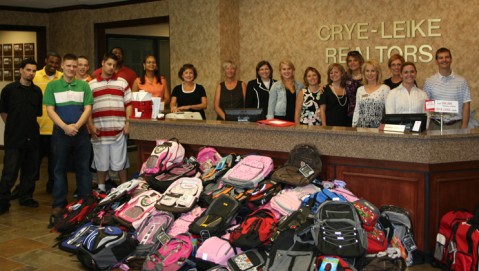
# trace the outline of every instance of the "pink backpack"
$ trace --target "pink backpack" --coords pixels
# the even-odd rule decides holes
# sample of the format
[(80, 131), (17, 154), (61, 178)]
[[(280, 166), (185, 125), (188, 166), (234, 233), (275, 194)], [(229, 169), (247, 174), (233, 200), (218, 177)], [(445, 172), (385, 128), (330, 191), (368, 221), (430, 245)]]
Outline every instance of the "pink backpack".
[(293, 188), (295, 189), (284, 189), (272, 198), (270, 202), (272, 208), (283, 215), (289, 215), (300, 208), (302, 200), (310, 195), (315, 193), (321, 191), (321, 189), (312, 184), (307, 184), (309, 185), (298, 187)]
[(173, 224), (167, 233), (171, 236), (175, 236), (181, 233), (185, 233), (188, 232), (189, 226), (190, 224), (206, 210), (206, 208), (202, 208), (198, 206), (188, 212), (183, 214), (173, 222)]
[(215, 166), (220, 161), (222, 157), (214, 148), (210, 147), (204, 147), (198, 152), (197, 157), (196, 159), (200, 166), (199, 167), (200, 171), (203, 173), (208, 170), (209, 170)]
[(264, 178), (270, 174), (274, 167), (273, 161), (270, 157), (258, 155), (249, 155), (245, 157), (224, 175), (221, 179), (227, 184), (240, 188), (252, 188), (257, 187), (259, 182), (261, 182)]
[(131, 199), (117, 210), (115, 214), (117, 221), (122, 224), (130, 227), (132, 222), (145, 218), (150, 211), (154, 210), (156, 202), (161, 198), (161, 194), (154, 190), (148, 190)]
[(192, 239), (191, 235), (187, 233), (183, 233), (176, 236), (172, 238), (161, 247), (148, 255), (143, 265), (142, 270), (147, 271), (176, 271), (183, 267), (192, 253), (193, 249)]
[(213, 236), (204, 241), (199, 247), (196, 253), (195, 257), (204, 261), (211, 262), (215, 264), (227, 267), (227, 260), (235, 255), (236, 255), (235, 250), (229, 241), (219, 237)]
[(162, 198), (157, 203), (156, 208), (160, 210), (169, 211), (173, 213), (182, 213), (187, 212), (193, 208), (196, 204), (203, 189), (202, 180), (198, 178), (183, 177), (173, 182), (163, 194)]
[(141, 169), (140, 174), (148, 174), (152, 175), (160, 173), (165, 171), (169, 169), (178, 164), (182, 164), (184, 159), (185, 151), (184, 147), (179, 143), (177, 139), (172, 139), (168, 140), (156, 140), (156, 146), (153, 150), (149, 158), (143, 164)]

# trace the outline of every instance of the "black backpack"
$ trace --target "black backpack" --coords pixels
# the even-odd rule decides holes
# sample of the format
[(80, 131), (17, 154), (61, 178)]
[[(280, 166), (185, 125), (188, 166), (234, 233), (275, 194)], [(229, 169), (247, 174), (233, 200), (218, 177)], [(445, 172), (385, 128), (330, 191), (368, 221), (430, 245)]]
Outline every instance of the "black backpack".
[(189, 226), (189, 232), (201, 236), (204, 241), (211, 236), (218, 236), (224, 233), (225, 231), (230, 225), (232, 221), (235, 217), (239, 210), (240, 206), (239, 202), (233, 198), (227, 195), (222, 194), (219, 197), (212, 201), (210, 205), (201, 216), (197, 217)]
[(346, 258), (364, 256), (367, 246), (367, 235), (361, 225), (361, 220), (353, 204), (349, 202), (331, 201), (327, 201), (319, 206), (315, 219), (315, 223), (312, 228), (313, 234), (318, 250), (325, 255), (334, 255)]
[(322, 164), (320, 154), (317, 148), (311, 144), (298, 144), (291, 150), (287, 161), (284, 166), (281, 167), (274, 171), (271, 179), (275, 181), (295, 186), (303, 186), (310, 183), (318, 176), (322, 169)]

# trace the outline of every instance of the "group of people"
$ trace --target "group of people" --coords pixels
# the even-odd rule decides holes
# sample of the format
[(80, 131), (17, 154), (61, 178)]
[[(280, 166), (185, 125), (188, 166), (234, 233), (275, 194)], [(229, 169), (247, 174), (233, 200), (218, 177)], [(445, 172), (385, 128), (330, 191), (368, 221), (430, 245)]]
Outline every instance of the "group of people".
[[(135, 72), (123, 65), (123, 51), (119, 48), (115, 48), (104, 55), (101, 66), (91, 77), (88, 73), (89, 65), (87, 57), (67, 54), (62, 57), (54, 52), (48, 52), (45, 60), (46, 66), (37, 72), (37, 63), (32, 59), (25, 59), (20, 66), (20, 79), (7, 85), (2, 91), (0, 101), (0, 112), (5, 125), (4, 166), (0, 183), (0, 215), (9, 210), (13, 187), (20, 171), (20, 183), (17, 191), (20, 205), (34, 208), (39, 206), (38, 202), (32, 198), (35, 187), (35, 181), (39, 179), (39, 168), (43, 157), (48, 156), (48, 174), (47, 191), (52, 193), (52, 215), (56, 219), (67, 204), (68, 181), (67, 172), (72, 168), (76, 175), (76, 193), (81, 199), (90, 196), (92, 192), (92, 167), (96, 172), (99, 191), (106, 191), (105, 181), (110, 170), (117, 172), (121, 183), (127, 181), (127, 169), (129, 165), (127, 153), (128, 118), (131, 113), (131, 89), (138, 85), (150, 83), (149, 72), (151, 66), (157, 65), (150, 60), (145, 64), (145, 73), (138, 79)], [(166, 93), (166, 80), (162, 77), (158, 77), (158, 82), (163, 84)]]
[[(225, 109), (248, 108), (259, 108), (263, 110), (263, 117), (269, 119), (279, 119), (306, 125), (339, 126), (373, 128), (379, 127), (384, 114), (402, 114), (425, 113), (425, 100), (438, 100), (457, 101), (459, 105), (459, 113), (445, 115), (443, 121), (444, 129), (454, 129), (467, 128), (470, 114), (471, 93), (466, 80), (451, 70), (452, 56), (448, 48), (439, 48), (436, 53), (436, 62), (439, 69), (437, 73), (426, 80), (423, 90), (418, 87), (416, 80), (417, 70), (414, 63), (408, 62), (399, 54), (392, 55), (387, 63), (392, 76), (383, 81), (380, 64), (374, 60), (365, 61), (359, 51), (350, 51), (347, 55), (345, 67), (338, 63), (331, 63), (327, 70), (327, 83), (322, 86), (320, 72), (314, 67), (306, 68), (301, 82), (295, 79), (295, 65), (290, 61), (284, 60), (279, 63), (280, 80), (276, 81), (273, 77), (273, 69), (270, 63), (264, 60), (259, 62), (256, 67), (256, 78), (246, 84), (236, 78), (236, 65), (230, 61), (223, 62), (224, 81), (217, 85), (214, 100), (214, 108), (218, 120), (226, 120)], [(172, 112), (199, 109), (198, 104), (182, 103), (183, 107), (179, 108), (175, 105), (182, 98), (176, 98), (171, 104)], [(431, 129), (440, 129), (440, 117), (432, 116)], [(206, 107), (206, 94), (202, 99), (203, 111)], [(184, 78), (180, 76), (183, 81), (181, 88), (185, 86)], [(185, 106), (189, 104), (193, 107)]]
[[(92, 190), (91, 167), (96, 171), (99, 191), (106, 191), (105, 181), (110, 170), (117, 171), (121, 183), (127, 180), (126, 170), (129, 166), (127, 151), (128, 119), (132, 110), (132, 91), (145, 90), (170, 105), (171, 112), (196, 111), (206, 120), (205, 110), (208, 103), (205, 88), (194, 81), (198, 75), (197, 69), (191, 64), (184, 64), (177, 73), (182, 83), (174, 87), (171, 94), (165, 77), (160, 74), (155, 56), (147, 55), (143, 61), (143, 69), (140, 77), (123, 63), (123, 49), (116, 47), (103, 56), (102, 66), (89, 75), (89, 63), (87, 57), (68, 54), (62, 57), (53, 52), (47, 54), (44, 69), (37, 71), (37, 63), (31, 59), (24, 60), (20, 66), (20, 80), (9, 84), (2, 90), (0, 101), (0, 113), (5, 125), (4, 150), (4, 166), (0, 183), (0, 215), (9, 210), (13, 187), (20, 171), (20, 182), (16, 190), (20, 205), (37, 208), (39, 203), (32, 198), (42, 158), (48, 156), (48, 174), (47, 191), (52, 192), (54, 216), (58, 215), (67, 202), (67, 172), (72, 161), (76, 176), (78, 197), (88, 197)], [(347, 53), (346, 66), (336, 63), (330, 64), (327, 70), (327, 83), (322, 85), (320, 72), (315, 67), (308, 67), (305, 71), (301, 83), (295, 79), (295, 65), (290, 61), (284, 60), (279, 63), (280, 80), (273, 79), (273, 68), (267, 60), (260, 61), (256, 67), (256, 78), (246, 83), (236, 78), (237, 66), (231, 61), (223, 62), (224, 80), (215, 88), (214, 107), (218, 120), (226, 120), (225, 109), (250, 108), (262, 109), (263, 117), (268, 119), (275, 118), (306, 125), (343, 126), (377, 128), (384, 114), (424, 113), (426, 99), (458, 101), (460, 113), (447, 115), (443, 123), (445, 128), (467, 128), (469, 119), (471, 96), (467, 81), (451, 71), (452, 55), (448, 48), (439, 48), (436, 53), (437, 73), (426, 80), (423, 90), (418, 87), (416, 81), (416, 65), (397, 54), (391, 56), (387, 64), (393, 76), (383, 81), (381, 67), (376, 60), (365, 60), (357, 50)], [(433, 118), (430, 125), (434, 129), (440, 128), (440, 120)]]

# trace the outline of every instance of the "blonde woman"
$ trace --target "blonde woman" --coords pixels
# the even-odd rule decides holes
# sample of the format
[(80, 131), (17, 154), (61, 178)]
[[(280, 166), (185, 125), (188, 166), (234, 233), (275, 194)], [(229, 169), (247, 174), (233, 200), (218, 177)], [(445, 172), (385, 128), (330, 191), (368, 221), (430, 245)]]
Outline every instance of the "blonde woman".
[(236, 79), (236, 74), (237, 66), (231, 61), (225, 61), (222, 66), (224, 72), (225, 80), (218, 85), (216, 89), (214, 101), (214, 108), (217, 115), (217, 120), (225, 120), (225, 114), (224, 109), (237, 108), (244, 108), (244, 101), (246, 90), (246, 84), (242, 81)]
[(382, 76), (380, 65), (377, 61), (371, 60), (365, 62), (362, 69), (363, 81), (363, 86), (359, 87), (356, 96), (356, 104), (353, 117), (352, 126), (354, 127), (375, 128), (379, 127), (380, 123), (385, 111), (385, 102), (390, 89), (387, 85), (381, 84)]
[(346, 85), (348, 77), (342, 65), (333, 62), (328, 68), (328, 85), (324, 88), (324, 92), (321, 96), (320, 103), (322, 126), (350, 126), (350, 122), (348, 116), (348, 97), (346, 91)]
[(308, 67), (305, 71), (303, 79), (305, 84), (305, 88), (300, 91), (297, 96), (296, 101), (295, 124), (313, 125), (321, 125), (320, 107), (319, 103), (321, 95), (320, 85), (321, 81), (321, 77), (319, 72), (316, 68), (312, 67)]
[(275, 118), (293, 122), (295, 121), (296, 96), (299, 91), (305, 87), (302, 83), (295, 81), (294, 76), (295, 68), (293, 62), (286, 60), (282, 60), (279, 65), (281, 80), (273, 84), (270, 93), (268, 104), (268, 108), (267, 119)]

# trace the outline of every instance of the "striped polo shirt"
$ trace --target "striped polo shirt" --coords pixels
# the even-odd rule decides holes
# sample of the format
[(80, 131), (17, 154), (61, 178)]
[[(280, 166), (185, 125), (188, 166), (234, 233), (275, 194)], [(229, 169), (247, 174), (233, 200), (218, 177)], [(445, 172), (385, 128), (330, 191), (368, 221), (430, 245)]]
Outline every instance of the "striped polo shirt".
[(65, 124), (71, 124), (76, 123), (80, 118), (84, 111), (84, 106), (93, 104), (92, 94), (88, 83), (83, 81), (74, 79), (71, 83), (66, 82), (63, 77), (58, 80), (53, 81), (47, 84), (43, 100), (44, 106), (55, 106), (55, 111)]
[(463, 77), (456, 74), (452, 73), (448, 76), (442, 76), (439, 72), (427, 79), (424, 86), (424, 89), (427, 93), (430, 99), (435, 100), (458, 101), (459, 107), (459, 113), (452, 115), (447, 114), (443, 117), (446, 122), (462, 119), (463, 107), (462, 105), (467, 102), (471, 102), (471, 96), (469, 87), (467, 81)]
[(89, 84), (93, 94), (94, 102), (92, 112), (93, 121), (95, 126), (99, 131), (98, 139), (92, 141), (93, 144), (111, 144), (121, 139), (126, 120), (126, 109), (131, 103), (131, 91), (126, 80), (114, 74), (111, 78), (107, 79), (102, 78), (99, 76), (90, 81)]

